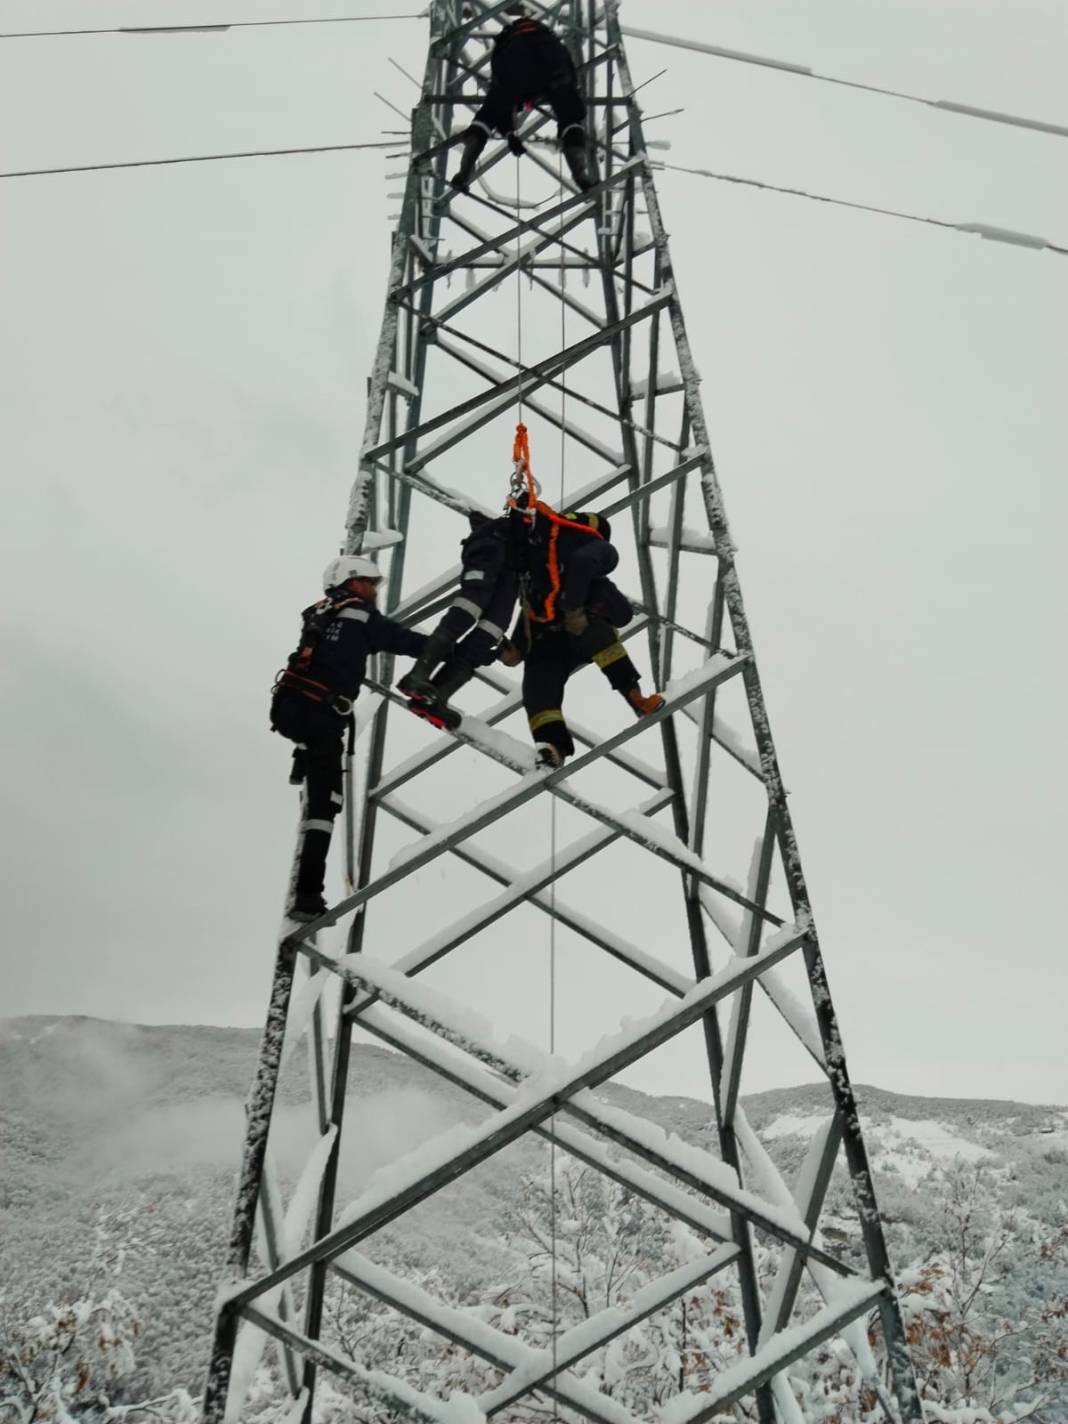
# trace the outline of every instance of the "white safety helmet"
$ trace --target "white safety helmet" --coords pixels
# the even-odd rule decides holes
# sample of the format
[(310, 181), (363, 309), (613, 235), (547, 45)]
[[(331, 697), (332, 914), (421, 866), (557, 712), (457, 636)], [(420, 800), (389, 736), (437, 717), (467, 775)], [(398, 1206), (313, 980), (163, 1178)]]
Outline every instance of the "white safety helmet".
[(378, 582), (382, 576), (381, 570), (374, 561), (362, 555), (339, 555), (329, 562), (323, 572), (323, 587), (325, 592), (342, 585), (351, 579), (366, 579)]

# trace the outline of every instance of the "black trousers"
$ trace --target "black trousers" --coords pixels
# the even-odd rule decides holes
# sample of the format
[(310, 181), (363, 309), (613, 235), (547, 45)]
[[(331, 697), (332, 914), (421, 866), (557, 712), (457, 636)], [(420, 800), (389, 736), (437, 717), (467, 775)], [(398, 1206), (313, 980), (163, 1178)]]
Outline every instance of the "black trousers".
[[(559, 41), (549, 36), (515, 39), (494, 56), (491, 86), (473, 121), (489, 130), (505, 134), (512, 132), (514, 111), (523, 104), (544, 101), (549, 104), (556, 119), (562, 145), (567, 128), (576, 125), (583, 130), (587, 109), (578, 90), (574, 69), (566, 50)], [(571, 135), (577, 141), (585, 141), (584, 129), (581, 135)]]
[(484, 593), (479, 585), (461, 585), (461, 590), (440, 621), (437, 630), (454, 641), (454, 652), (475, 668), (487, 665), (494, 660), (498, 645), (507, 634), (516, 601), (516, 578), (510, 571), (502, 571)]
[(347, 719), (291, 690), (282, 690), (275, 695), (271, 708), (271, 728), (298, 745), (305, 775), (306, 797), (296, 884), (297, 894), (307, 896), (321, 895), (325, 884), (325, 872), (334, 820), (343, 803), (342, 756)]
[(553, 744), (566, 756), (574, 755), (575, 745), (563, 714), (562, 703), (566, 682), (574, 672), (591, 662), (599, 667), (613, 689), (624, 694), (639, 683), (641, 675), (620, 642), (616, 630), (598, 616), (591, 616), (586, 631), (577, 637), (568, 636), (558, 625), (531, 625), (531, 637), (524, 665), (522, 693), (530, 730), (535, 743)]

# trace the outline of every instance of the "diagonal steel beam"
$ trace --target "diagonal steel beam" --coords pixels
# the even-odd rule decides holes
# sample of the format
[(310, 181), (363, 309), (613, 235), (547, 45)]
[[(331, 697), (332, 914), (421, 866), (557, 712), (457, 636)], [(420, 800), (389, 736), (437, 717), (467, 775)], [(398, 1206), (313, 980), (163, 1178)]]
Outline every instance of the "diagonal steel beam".
[[(226, 1296), (229, 1309), (238, 1308), (316, 1262), (332, 1258), (387, 1225), (450, 1182), (456, 1180), (553, 1115), (574, 1096), (609, 1079), (700, 1020), (715, 1003), (730, 995), (765, 967), (778, 962), (803, 946), (807, 933), (789, 928), (771, 940), (753, 959), (737, 963), (700, 984), (677, 1005), (655, 1017), (617, 1047), (604, 1047), (578, 1071), (543, 1088), (540, 1097), (530, 1091), (510, 1108), (496, 1115), (460, 1152), (446, 1154), (407, 1185), (353, 1213), (347, 1221), (256, 1282), (245, 1282)], [(816, 1250), (772, 1209), (752, 1209), (759, 1224), (776, 1236), (811, 1254)], [(357, 963), (337, 963), (337, 970), (365, 989), (382, 988), (370, 977), (369, 962), (363, 955), (346, 957)], [(395, 990), (381, 993), (384, 1001), (408, 1008), (404, 998)]]
[[(464, 427), (461, 438), (471, 433), (496, 415), (503, 404), (514, 404), (520, 391), (525, 395), (548, 383), (554, 376), (583, 360), (592, 352), (610, 343), (625, 329), (652, 316), (670, 303), (670, 292), (662, 292), (653, 296), (648, 304), (600, 331), (593, 333), (530, 367), (511, 383), (504, 397), (494, 391), (481, 392), (396, 436), (361, 452), (361, 464), (369, 465), (400, 448), (411, 444), (451, 423), (481, 411), (482, 418)], [(408, 464), (408, 472), (415, 473), (435, 455), (425, 452)], [(485, 415), (484, 408), (489, 405), (494, 406), (489, 415)]]
[[(557, 770), (545, 775), (528, 772), (519, 788), (486, 802), (439, 841), (427, 836), (425, 845), (343, 900), (320, 917), (289, 936), (285, 943), (295, 944), (361, 906), (416, 870), (429, 863), (447, 850), (483, 830), (547, 789), (552, 789), (672, 714), (688, 702), (705, 694), (710, 687), (728, 679), (739, 671), (743, 660), (723, 655), (708, 662), (704, 679), (668, 701), (656, 712), (611, 737)], [(716, 882), (716, 888), (738, 899), (737, 892)], [(715, 877), (704, 875), (706, 881), (714, 881)], [(691, 873), (699, 873), (695, 867), (689, 867)], [(662, 850), (667, 859), (675, 858)]]

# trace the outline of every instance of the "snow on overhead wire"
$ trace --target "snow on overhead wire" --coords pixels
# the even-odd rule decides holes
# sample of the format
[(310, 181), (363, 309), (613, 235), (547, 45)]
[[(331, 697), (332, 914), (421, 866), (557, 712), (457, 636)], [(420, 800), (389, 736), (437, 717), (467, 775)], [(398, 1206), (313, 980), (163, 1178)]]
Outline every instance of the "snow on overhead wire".
[(809, 67), (701, 42), (629, 27), (622, 27), (622, 33), (629, 37), (700, 52), (729, 60), (778, 70), (823, 82), (919, 104), (968, 117), (1043, 132), (1059, 137), (1068, 137), (1068, 127), (982, 107), (963, 104), (944, 99), (932, 100), (906, 92), (817, 73)]

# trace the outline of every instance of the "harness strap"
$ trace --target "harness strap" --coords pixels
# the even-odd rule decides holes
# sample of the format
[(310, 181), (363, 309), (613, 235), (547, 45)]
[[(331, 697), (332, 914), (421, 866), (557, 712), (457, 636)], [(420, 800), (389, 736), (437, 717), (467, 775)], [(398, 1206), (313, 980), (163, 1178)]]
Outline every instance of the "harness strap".
[(310, 678), (291, 669), (280, 670), (273, 689), (276, 692), (284, 689), (293, 691), (311, 701), (324, 705), (342, 717), (349, 716), (353, 709), (353, 699), (336, 692), (327, 685)]

